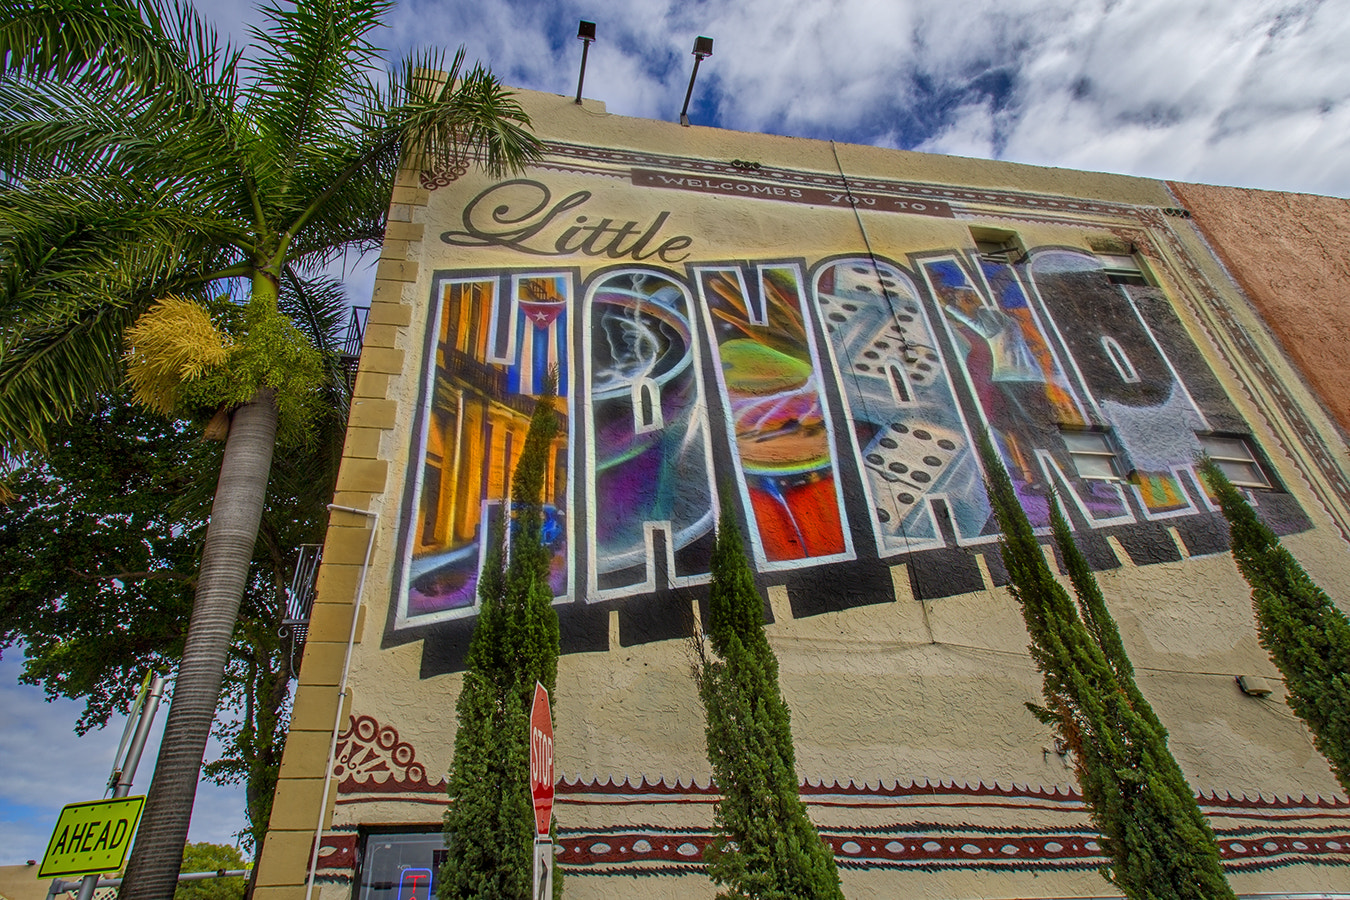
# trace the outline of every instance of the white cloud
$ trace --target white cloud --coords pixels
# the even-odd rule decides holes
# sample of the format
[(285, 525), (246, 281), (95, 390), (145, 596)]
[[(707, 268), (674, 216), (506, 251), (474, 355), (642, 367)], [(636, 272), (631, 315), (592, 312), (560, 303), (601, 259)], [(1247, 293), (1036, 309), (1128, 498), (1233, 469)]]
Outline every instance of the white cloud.
[[(1350, 60), (1337, 50), (1348, 37), (1345, 9), (1334, 15), (1330, 5), (1257, 3), (1183, 4), (1142, 0), (1099, 11), (1074, 13), (1058, 29), (1047, 29), (1020, 65), (1015, 111), (1009, 116), (1000, 157), (1039, 164), (1131, 173), (1154, 177), (1350, 195), (1350, 177), (1345, 110), (1350, 100)], [(937, 152), (968, 152), (972, 147), (970, 118), (959, 116), (920, 147)]]

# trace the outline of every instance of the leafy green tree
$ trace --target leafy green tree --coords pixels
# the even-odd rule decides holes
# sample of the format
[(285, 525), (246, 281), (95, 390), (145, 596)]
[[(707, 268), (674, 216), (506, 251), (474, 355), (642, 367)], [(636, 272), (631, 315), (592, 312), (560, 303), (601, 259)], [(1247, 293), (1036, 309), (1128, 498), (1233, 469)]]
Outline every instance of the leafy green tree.
[(1281, 672), (1287, 688), (1286, 703), (1310, 728), (1316, 748), (1326, 757), (1343, 789), (1350, 793), (1350, 620), (1309, 576), (1211, 459), (1204, 459), (1200, 470), (1229, 522), (1232, 553), (1237, 566), (1251, 588), (1259, 640)]
[[(229, 871), (244, 870), (245, 863), (240, 851), (234, 846), (201, 842), (188, 844), (184, 849), (181, 873)], [(243, 900), (245, 893), (245, 879), (241, 877), (228, 877), (180, 882), (174, 893), (174, 900)]]
[(1074, 543), (1058, 503), (1052, 503), (1053, 530), (1078, 600), (1077, 605), (1054, 577), (1009, 478), (987, 434), (978, 439), (989, 496), (1003, 532), (1001, 552), (1010, 577), (1010, 591), (1022, 609), (1031, 642), (1030, 653), (1043, 677), (1044, 707), (1027, 704), (1040, 720), (1056, 728), (1073, 752), (1078, 782), (1111, 863), (1101, 874), (1133, 900), (1234, 900), (1235, 896), (1224, 878), (1214, 837), (1179, 766), (1166, 746), (1167, 733), (1134, 682), (1133, 670), (1092, 572)]
[[(529, 781), (528, 722), (536, 681), (554, 695), (560, 646), (559, 626), (549, 582), (550, 549), (540, 539), (544, 523), (542, 497), (558, 424), (554, 410), (556, 373), (536, 403), (512, 482), (510, 528), (500, 519), (493, 532), (479, 586), (480, 612), (467, 656), (463, 686), (457, 704), (458, 727), (447, 789), (452, 802), (444, 820), (448, 852), (437, 889), (442, 900), (527, 900), (531, 897), (535, 824)], [(561, 896), (561, 874), (555, 872), (554, 897)], [(511, 536), (507, 561), (507, 531)]]
[[(171, 893), (186, 836), (199, 771), (257, 538), (276, 438), (304, 441), (326, 372), (323, 360), (282, 306), (287, 293), (302, 300), (312, 292), (310, 277), (348, 250), (375, 247), (383, 234), (393, 180), (401, 158), (430, 168), (478, 162), (494, 174), (518, 168), (539, 152), (521, 108), (488, 71), (430, 54), (409, 57), (378, 84), (371, 75), (385, 68), (369, 36), (392, 6), (391, 0), (271, 0), (262, 9), (267, 26), (253, 30), (250, 55), (223, 44), (189, 4), (162, 0), (0, 0), (0, 323), (0, 440), (6, 453), (48, 448), (52, 428), (122, 381), (124, 337), (135, 334), (128, 367), (139, 396), (151, 406), (214, 420), (227, 437), (195, 585), (193, 608), (155, 775), (122, 891), (123, 900), (163, 899)], [(425, 74), (446, 68), (444, 80)]]
[[(146, 668), (169, 671), (181, 654), (192, 602), (192, 587), (221, 450), (218, 442), (203, 441), (191, 428), (137, 408), (121, 396), (111, 396), (92, 411), (56, 428), (50, 454), (27, 456), (11, 474), (12, 498), (0, 508), (0, 569), (16, 575), (0, 581), (0, 648), (21, 641), (25, 654), (23, 681), (44, 687), (48, 695), (82, 699), (86, 705), (75, 729), (82, 734), (126, 709)], [(287, 703), (296, 647), (278, 635), (285, 615), (286, 590), (299, 545), (321, 539), (323, 506), (330, 495), (340, 426), (334, 414), (321, 423), (328, 450), (288, 455), (278, 461), (225, 673), (225, 706), (237, 720), (216, 724), (224, 755), (204, 767), (206, 776), (220, 783), (244, 782), (249, 823), (244, 844), (259, 845), (270, 814), (271, 798), (285, 738)], [(149, 779), (145, 765), (139, 783)]]
[(712, 881), (724, 887), (718, 898), (757, 898), (761, 900), (843, 900), (833, 852), (816, 831), (799, 796), (789, 709), (779, 689), (777, 660), (764, 633), (763, 603), (745, 555), (733, 507), (728, 498), (723, 504), (712, 561), (708, 635), (714, 656), (709, 656), (697, 635), (695, 675), (705, 710), (707, 754), (721, 796), (714, 813), (716, 836), (704, 854)]

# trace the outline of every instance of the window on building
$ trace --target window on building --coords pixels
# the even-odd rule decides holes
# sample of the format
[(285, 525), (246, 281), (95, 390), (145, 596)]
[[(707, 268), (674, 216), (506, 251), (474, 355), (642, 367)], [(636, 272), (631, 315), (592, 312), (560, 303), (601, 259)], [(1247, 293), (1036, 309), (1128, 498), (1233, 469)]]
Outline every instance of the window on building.
[(1021, 264), (1027, 257), (1027, 252), (1016, 232), (982, 227), (971, 227), (970, 232), (980, 258), (985, 262), (1000, 263), (1011, 265)]
[(1105, 270), (1108, 280), (1115, 284), (1145, 286), (1151, 284), (1148, 276), (1138, 260), (1133, 254), (1097, 254)]
[(421, 833), (373, 833), (366, 836), (356, 896), (357, 900), (435, 900), (437, 874), (445, 856), (445, 837), (441, 831)]
[(1086, 479), (1109, 480), (1120, 480), (1124, 475), (1119, 457), (1107, 432), (1079, 430), (1063, 430), (1061, 435), (1073, 460), (1079, 476)]
[(1146, 267), (1137, 254), (1135, 244), (1114, 235), (1096, 235), (1088, 238), (1088, 245), (1097, 256), (1109, 281), (1116, 284), (1142, 286), (1155, 284)]
[(1236, 485), (1246, 487), (1271, 488), (1272, 484), (1256, 457), (1251, 445), (1245, 438), (1234, 436), (1210, 435), (1198, 435), (1202, 448), (1231, 482)]
[(909, 384), (908, 376), (906, 370), (895, 364), (889, 364), (887, 368), (893, 400), (898, 404), (907, 404), (912, 402), (913, 394)]

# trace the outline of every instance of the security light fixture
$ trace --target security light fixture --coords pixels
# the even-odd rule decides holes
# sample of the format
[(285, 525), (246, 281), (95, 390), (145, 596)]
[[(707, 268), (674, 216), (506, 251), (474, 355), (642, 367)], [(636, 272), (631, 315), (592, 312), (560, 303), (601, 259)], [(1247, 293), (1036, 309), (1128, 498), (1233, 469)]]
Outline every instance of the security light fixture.
[(1273, 690), (1269, 682), (1264, 677), (1253, 675), (1238, 675), (1235, 679), (1241, 691), (1246, 695), (1258, 698), (1264, 698), (1270, 695)]
[(690, 125), (687, 113), (696, 77), (701, 60), (713, 54), (713, 39), (705, 36), (698, 36), (695, 41), (692, 53), (696, 57), (680, 117), (680, 124), (684, 126)]
[(584, 80), (587, 59), (590, 43), (596, 39), (596, 26), (594, 22), (580, 20), (578, 29), (577, 38), (583, 41), (583, 53), (575, 101), (578, 106), (582, 103), (582, 88)]

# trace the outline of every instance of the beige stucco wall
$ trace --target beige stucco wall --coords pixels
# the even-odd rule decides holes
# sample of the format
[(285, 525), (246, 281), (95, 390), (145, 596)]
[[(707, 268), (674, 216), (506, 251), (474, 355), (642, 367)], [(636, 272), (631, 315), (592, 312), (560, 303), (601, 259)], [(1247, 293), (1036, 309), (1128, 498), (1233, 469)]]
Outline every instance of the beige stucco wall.
[[(1294, 419), (1302, 394), (1283, 404), (1262, 380), (1298, 379), (1189, 224), (1157, 212), (1176, 203), (1162, 182), (672, 125), (608, 115), (597, 105), (529, 92), (521, 96), (542, 137), (603, 148), (628, 148), (674, 160), (751, 161), (771, 170), (935, 185), (961, 207), (955, 219), (861, 211), (861, 226), (836, 208), (748, 201), (701, 192), (650, 189), (637, 200), (618, 163), (597, 160), (589, 172), (557, 153), (527, 176), (547, 182), (555, 197), (590, 190), (594, 209), (628, 209), (635, 220), (666, 210), (672, 231), (696, 234), (693, 261), (858, 254), (865, 243), (889, 256), (970, 245), (970, 224), (1014, 228), (1027, 244), (1089, 248), (1107, 238), (1133, 243), (1174, 304), (1178, 317), (1314, 527), (1286, 538), (1286, 544), (1324, 586), (1344, 584), (1350, 568), (1338, 523), (1348, 520), (1343, 494), (1326, 480), (1344, 460), (1319, 467), (1305, 434), (1328, 435), (1326, 418)], [(424, 646), (388, 640), (386, 624), (397, 595), (398, 522), (411, 456), (434, 271), (577, 266), (583, 278), (608, 261), (575, 256), (532, 261), (509, 249), (449, 247), (436, 236), (459, 223), (461, 206), (493, 181), (477, 171), (433, 192), (405, 171), (394, 194), (335, 503), (379, 515), (333, 512), (272, 823), (259, 867), (259, 900), (301, 895), (317, 823), (353, 606), (370, 542), (341, 729), (367, 715), (416, 755), (395, 766), (373, 746), (344, 736), (343, 753), (362, 745), (383, 768), (362, 769), (354, 754), (331, 788), (323, 823), (338, 838), (320, 866), (321, 895), (329, 900), (351, 896), (349, 851), (359, 827), (438, 822), (440, 795), (405, 787), (421, 777), (433, 788), (450, 764), (459, 673), (419, 677)], [(915, 596), (905, 563), (897, 564), (888, 602), (795, 619), (784, 586), (768, 590), (775, 620), (767, 632), (780, 658), (783, 693), (792, 707), (799, 776), (809, 784), (841, 782), (839, 793), (807, 798), (818, 826), (844, 834), (903, 823), (935, 823), (942, 835), (1087, 830), (1086, 813), (1066, 797), (1074, 779), (1051, 734), (1022, 708), (1040, 695), (1018, 608), (990, 574), (991, 547), (977, 548), (985, 589), (934, 600)], [(1246, 589), (1226, 553), (1192, 558), (1174, 530), (1178, 561), (1139, 566), (1114, 542), (1121, 567), (1099, 574), (1146, 693), (1170, 730), (1173, 750), (1221, 833), (1272, 827), (1279, 803), (1305, 828), (1350, 831), (1339, 787), (1282, 701), (1276, 672), (1256, 643)], [(702, 717), (682, 640), (625, 645), (615, 610), (606, 651), (563, 655), (555, 700), (557, 769), (565, 783), (708, 783)], [(1112, 893), (1091, 867), (1025, 871), (952, 865), (936, 870), (842, 869), (848, 897), (1072, 897)], [(641, 791), (600, 795), (559, 790), (559, 827), (596, 835), (607, 826), (705, 830), (712, 824), (708, 798), (692, 788), (677, 803)], [(712, 897), (714, 890), (700, 873), (608, 877), (579, 871), (567, 880), (568, 897)], [(1350, 868), (1296, 862), (1232, 873), (1239, 892), (1350, 891)], [(1266, 701), (1244, 696), (1232, 681), (1236, 674), (1260, 674), (1278, 685)], [(941, 798), (924, 785), (960, 786)], [(1236, 346), (1235, 333), (1255, 333), (1251, 345)]]

